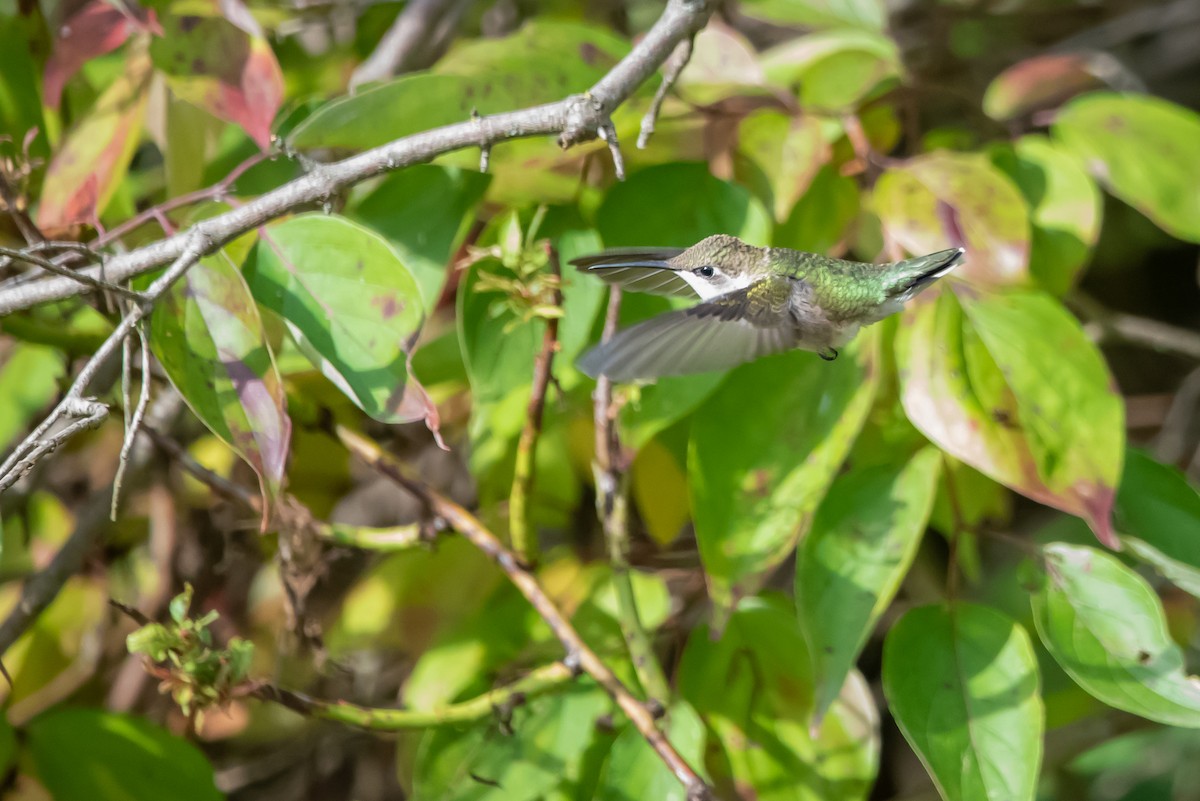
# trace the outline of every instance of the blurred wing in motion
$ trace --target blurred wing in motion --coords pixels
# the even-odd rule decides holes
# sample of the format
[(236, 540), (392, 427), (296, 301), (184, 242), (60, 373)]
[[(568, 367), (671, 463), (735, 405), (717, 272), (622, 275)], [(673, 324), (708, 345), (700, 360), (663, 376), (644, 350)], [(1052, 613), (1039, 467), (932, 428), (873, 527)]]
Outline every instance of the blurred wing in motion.
[(625, 249), (612, 249), (572, 260), (571, 264), (610, 283), (635, 292), (686, 297), (697, 297), (695, 291), (668, 265), (668, 261), (684, 251), (679, 248), (629, 248)]

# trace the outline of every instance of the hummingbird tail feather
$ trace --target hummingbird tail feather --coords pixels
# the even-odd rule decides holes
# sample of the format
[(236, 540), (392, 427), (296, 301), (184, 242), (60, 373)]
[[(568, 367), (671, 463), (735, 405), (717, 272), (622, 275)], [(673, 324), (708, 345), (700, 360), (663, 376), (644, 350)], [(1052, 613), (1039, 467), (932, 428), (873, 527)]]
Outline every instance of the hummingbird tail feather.
[(938, 279), (949, 273), (961, 263), (965, 250), (961, 247), (938, 252), (902, 262), (896, 266), (904, 268), (895, 272), (896, 280), (891, 295), (902, 301), (907, 301)]

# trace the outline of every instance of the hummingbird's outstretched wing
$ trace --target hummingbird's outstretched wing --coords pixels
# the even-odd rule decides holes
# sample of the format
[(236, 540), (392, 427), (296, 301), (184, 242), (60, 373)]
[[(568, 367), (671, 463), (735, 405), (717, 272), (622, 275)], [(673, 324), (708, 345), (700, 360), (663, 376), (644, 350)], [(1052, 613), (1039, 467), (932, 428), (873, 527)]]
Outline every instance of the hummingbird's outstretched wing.
[(675, 272), (666, 263), (684, 250), (677, 248), (626, 248), (607, 250), (599, 253), (574, 259), (570, 263), (581, 270), (595, 275), (607, 282), (632, 291), (671, 296), (696, 297), (695, 290)]
[(722, 370), (771, 354), (801, 346), (800, 332), (788, 312), (788, 288), (769, 282), (761, 283), (726, 294), (690, 308), (665, 313), (618, 332), (607, 342), (592, 349), (579, 360), (578, 366), (586, 374), (593, 377), (604, 375), (619, 382)]

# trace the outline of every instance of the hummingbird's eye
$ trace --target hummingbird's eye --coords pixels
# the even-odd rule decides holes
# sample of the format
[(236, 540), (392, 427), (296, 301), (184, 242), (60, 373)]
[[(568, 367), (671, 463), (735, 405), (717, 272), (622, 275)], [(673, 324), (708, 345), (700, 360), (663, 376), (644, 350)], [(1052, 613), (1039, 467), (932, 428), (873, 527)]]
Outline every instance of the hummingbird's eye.
[(704, 278), (712, 278), (715, 273), (715, 268), (709, 265), (705, 265), (693, 270), (694, 273)]

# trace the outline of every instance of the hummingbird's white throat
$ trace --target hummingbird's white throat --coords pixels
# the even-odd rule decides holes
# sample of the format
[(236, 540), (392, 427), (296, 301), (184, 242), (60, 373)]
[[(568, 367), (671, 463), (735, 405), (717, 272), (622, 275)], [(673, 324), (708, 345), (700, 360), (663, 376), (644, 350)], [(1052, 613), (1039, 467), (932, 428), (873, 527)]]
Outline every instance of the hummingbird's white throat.
[(746, 271), (737, 276), (730, 276), (714, 266), (714, 274), (710, 277), (705, 277), (688, 270), (681, 270), (676, 274), (688, 283), (701, 299), (705, 301), (748, 287), (755, 282), (755, 278)]

